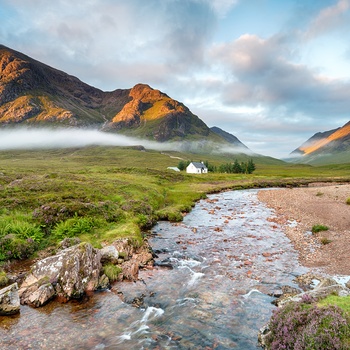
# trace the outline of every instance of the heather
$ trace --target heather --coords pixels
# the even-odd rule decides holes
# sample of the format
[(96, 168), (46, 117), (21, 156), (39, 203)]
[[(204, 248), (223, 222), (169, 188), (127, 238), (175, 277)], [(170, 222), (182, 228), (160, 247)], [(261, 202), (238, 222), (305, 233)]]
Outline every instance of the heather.
[(269, 327), (271, 332), (268, 337), (266, 342), (269, 349), (274, 350), (337, 350), (335, 349), (343, 350), (350, 349), (350, 315), (336, 305), (318, 306), (310, 299), (302, 302), (296, 303), (289, 303), (283, 307), (275, 310), (270, 320)]

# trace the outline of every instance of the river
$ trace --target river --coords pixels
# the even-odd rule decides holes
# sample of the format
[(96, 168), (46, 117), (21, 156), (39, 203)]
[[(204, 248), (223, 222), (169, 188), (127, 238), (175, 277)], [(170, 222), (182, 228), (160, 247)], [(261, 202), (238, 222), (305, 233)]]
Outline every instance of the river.
[(274, 308), (270, 294), (285, 285), (296, 286), (293, 282), (294, 277), (308, 271), (298, 264), (297, 253), (283, 233), (283, 229), (273, 220), (274, 212), (256, 199), (258, 190), (227, 191), (213, 195), (197, 203), (192, 212), (185, 216), (183, 222), (175, 224), (161, 221), (153, 228), (149, 238), (150, 244), (157, 255), (155, 268), (151, 270), (142, 270), (136, 283), (117, 283), (108, 291), (99, 292), (81, 301), (64, 304), (53, 302), (37, 310), (23, 305), (19, 316), (0, 317), (0, 330), (1, 348), (8, 349), (191, 349), (241, 349), (259, 349), (257, 342), (257, 332), (269, 319)]

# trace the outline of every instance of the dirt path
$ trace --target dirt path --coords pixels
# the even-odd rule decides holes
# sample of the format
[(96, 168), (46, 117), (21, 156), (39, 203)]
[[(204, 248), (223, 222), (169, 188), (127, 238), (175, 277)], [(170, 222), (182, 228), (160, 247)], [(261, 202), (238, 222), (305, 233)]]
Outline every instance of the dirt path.
[[(299, 252), (299, 260), (304, 266), (312, 268), (321, 268), (325, 273), (333, 274), (350, 275), (350, 205), (346, 205), (346, 201), (350, 196), (350, 184), (310, 184), (309, 187), (259, 191), (258, 195), (260, 200), (276, 210), (277, 217), (271, 218), (271, 221), (275, 221), (283, 224), (287, 224), (286, 230), (286, 234)], [(324, 225), (329, 227), (329, 230), (320, 232), (316, 234), (311, 234), (312, 225)], [(332, 241), (325, 245), (326, 239)]]

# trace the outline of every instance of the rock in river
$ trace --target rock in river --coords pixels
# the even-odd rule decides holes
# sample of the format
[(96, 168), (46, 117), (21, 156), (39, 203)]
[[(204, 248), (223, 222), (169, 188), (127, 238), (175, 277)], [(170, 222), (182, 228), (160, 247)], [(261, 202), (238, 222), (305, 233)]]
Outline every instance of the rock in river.
[(18, 287), (17, 282), (13, 284), (0, 290), (0, 315), (10, 315), (15, 314), (20, 312), (20, 301), (18, 291)]
[(39, 261), (33, 265), (30, 272), (24, 281), (19, 291), (20, 300), (22, 304), (28, 304), (32, 306), (38, 307), (43, 305), (55, 296), (59, 297), (60, 300), (65, 301), (74, 298), (79, 298), (86, 292), (97, 290), (101, 265), (101, 255), (99, 250), (93, 248), (89, 243), (82, 243), (60, 251), (57, 255), (51, 256)]

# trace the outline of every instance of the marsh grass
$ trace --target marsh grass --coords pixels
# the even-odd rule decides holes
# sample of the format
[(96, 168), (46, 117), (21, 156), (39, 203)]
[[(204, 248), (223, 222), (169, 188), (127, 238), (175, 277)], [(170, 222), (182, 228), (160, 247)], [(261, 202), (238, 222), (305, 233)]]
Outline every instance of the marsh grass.
[(253, 175), (235, 174), (216, 174), (210, 173), (203, 176), (189, 175), (184, 172), (178, 173), (166, 169), (170, 166), (177, 166), (179, 159), (190, 160), (203, 159), (214, 165), (235, 161), (246, 161), (252, 157), (234, 154), (203, 155), (175, 152), (142, 151), (130, 148), (116, 147), (87, 147), (79, 148), (31, 151), (0, 151), (0, 261), (15, 258), (24, 258), (31, 255), (34, 251), (56, 243), (63, 238), (77, 236), (83, 241), (88, 241), (98, 247), (104, 241), (110, 242), (120, 237), (127, 238), (137, 246), (143, 243), (143, 230), (148, 229), (158, 220), (182, 221), (182, 212), (188, 212), (200, 198), (205, 198), (206, 194), (226, 190), (258, 187), (295, 186), (315, 181), (349, 180), (349, 166), (314, 167), (302, 165), (291, 165), (275, 159), (266, 157), (253, 157), (256, 169)]

